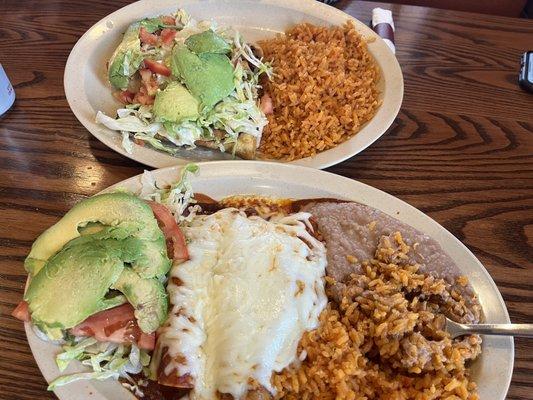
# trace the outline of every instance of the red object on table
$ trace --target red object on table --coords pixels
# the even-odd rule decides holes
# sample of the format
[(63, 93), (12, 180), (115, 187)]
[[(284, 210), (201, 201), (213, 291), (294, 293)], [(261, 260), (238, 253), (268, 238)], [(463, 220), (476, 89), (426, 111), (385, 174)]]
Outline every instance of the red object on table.
[[(394, 13), (396, 53), (404, 75), (405, 91), (402, 108), (389, 132), (360, 154), (327, 170), (371, 185), (403, 199), (435, 219), (470, 248), (490, 272), (503, 295), (513, 322), (530, 322), (533, 318), (533, 270), (530, 245), (533, 240), (531, 221), (533, 190), (533, 140), (533, 96), (519, 88), (517, 81), (520, 56), (532, 46), (533, 21), (416, 7), (355, 1), (339, 1), (336, 6), (366, 23), (371, 20), (371, 11), (376, 7), (391, 9)], [(145, 167), (109, 149), (92, 137), (73, 115), (65, 99), (62, 79), (66, 60), (77, 39), (95, 22), (129, 2), (112, 0), (97, 2), (57, 0), (52, 2), (4, 0), (0, 4), (0, 15), (9, 15), (2, 28), (3, 38), (0, 42), (0, 58), (17, 92), (17, 103), (0, 119), (0, 206), (3, 210), (0, 230), (0, 301), (2, 308), (0, 319), (0, 399), (53, 399), (28, 347), (22, 323), (9, 315), (21, 299), (26, 275), (22, 264), (35, 237), (52, 224), (78, 201), (122, 180), (143, 172)], [(533, 340), (516, 338), (516, 366), (508, 397), (513, 400), (530, 400), (533, 383)]]

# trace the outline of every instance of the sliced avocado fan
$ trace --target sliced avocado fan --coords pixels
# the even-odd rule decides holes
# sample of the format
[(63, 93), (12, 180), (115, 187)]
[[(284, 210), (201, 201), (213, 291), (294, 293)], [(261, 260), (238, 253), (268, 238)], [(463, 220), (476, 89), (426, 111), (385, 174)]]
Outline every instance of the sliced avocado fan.
[[(42, 234), (35, 242), (25, 264), (32, 277), (24, 298), (28, 302), (32, 321), (52, 339), (61, 338), (64, 330), (73, 327), (91, 315), (124, 302), (124, 296), (118, 296), (110, 299), (105, 297), (111, 288), (120, 290), (135, 308), (135, 316), (142, 331), (148, 333), (155, 331), (166, 318), (168, 303), (162, 281), (171, 266), (166, 251), (166, 242), (150, 207), (136, 196), (125, 193), (112, 193), (92, 197), (77, 204), (57, 223)], [(77, 227), (89, 226), (81, 236)]]
[(166, 242), (150, 207), (143, 201), (134, 195), (126, 193), (111, 193), (94, 196), (75, 205), (61, 220), (41, 234), (33, 244), (30, 252), (24, 263), (26, 269), (32, 276), (37, 274), (48, 259), (62, 249), (67, 242), (80, 236), (79, 228), (93, 222), (97, 222), (108, 227), (99, 234), (100, 238), (111, 237), (120, 238), (118, 235), (135, 237), (143, 241), (143, 245), (151, 257), (140, 257), (132, 263), (132, 267), (143, 277), (147, 278), (163, 276), (169, 271), (171, 263), (166, 254)]

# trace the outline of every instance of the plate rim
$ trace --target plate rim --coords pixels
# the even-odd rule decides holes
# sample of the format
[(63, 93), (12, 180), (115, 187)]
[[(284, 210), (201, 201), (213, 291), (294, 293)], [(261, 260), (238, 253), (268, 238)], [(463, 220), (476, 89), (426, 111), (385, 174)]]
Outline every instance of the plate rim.
[[(380, 57), (373, 56), (381, 71), (381, 78), (384, 82), (383, 92), (393, 84), (394, 88), (387, 96), (383, 96), (382, 103), (373, 118), (363, 125), (363, 129), (375, 129), (380, 134), (369, 134), (368, 138), (360, 136), (361, 143), (354, 144), (358, 134), (334, 147), (313, 156), (287, 162), (282, 160), (262, 160), (268, 162), (276, 162), (284, 164), (291, 164), (323, 169), (342, 162), (360, 153), (380, 138), (388, 133), (401, 108), (404, 94), (404, 84), (403, 73), (396, 57), (390, 50), (382, 38), (378, 35), (363, 22), (339, 9), (323, 3), (312, 0), (287, 1), (283, 0), (257, 0), (262, 3), (299, 11), (309, 14), (318, 11), (333, 17), (354, 22), (358, 31), (366, 37), (372, 39), (367, 42), (380, 53)], [(69, 107), (78, 120), (90, 134), (110, 149), (130, 159), (153, 168), (162, 168), (175, 165), (184, 165), (194, 160), (179, 157), (175, 157), (151, 148), (144, 148), (133, 143), (133, 153), (129, 154), (120, 144), (119, 133), (97, 125), (94, 121), (95, 112), (91, 119), (86, 117), (83, 112), (86, 106), (94, 110), (90, 105), (84, 88), (82, 91), (76, 90), (75, 82), (82, 77), (76, 75), (78, 70), (75, 66), (81, 47), (89, 45), (88, 37), (103, 29), (106, 24), (110, 19), (145, 5), (154, 5), (148, 0), (141, 0), (125, 6), (104, 17), (91, 26), (77, 41), (70, 52), (66, 63), (63, 78), (63, 84), (66, 97)], [(383, 72), (382, 62), (387, 65), (391, 76), (395, 78), (396, 82), (388, 82)], [(167, 7), (167, 5), (177, 6), (172, 0), (159, 0), (158, 5), (154, 10)], [(388, 112), (381, 116), (379, 121), (375, 119), (386, 104)], [(193, 3), (205, 3), (205, 0), (188, 0)], [(226, 0), (227, 5), (241, 0)], [(79, 109), (80, 95), (85, 96), (81, 101), (82, 107)], [(247, 162), (250, 160), (238, 160)]]
[[(431, 227), (443, 233), (446, 240), (450, 240), (453, 245), (467, 254), (471, 262), (476, 263), (479, 270), (491, 287), (491, 296), (494, 295), (502, 308), (501, 322), (510, 323), (507, 307), (497, 286), (488, 271), (478, 259), (465, 245), (443, 226), (429, 216), (403, 200), (377, 188), (356, 180), (324, 171), (288, 164), (257, 161), (250, 161), (246, 163), (233, 160), (229, 161), (215, 161), (198, 163), (201, 175), (203, 170), (206, 179), (214, 179), (223, 176), (230, 178), (244, 179), (257, 177), (266, 179), (264, 174), (269, 172), (276, 177), (279, 184), (275, 187), (280, 188), (284, 181), (299, 179), (311, 176), (320, 176), (319, 181), (338, 187), (337, 192), (341, 193), (340, 187), (348, 187), (348, 191), (366, 191), (372, 196), (376, 195), (380, 197), (377, 201), (382, 203), (386, 200), (395, 203), (400, 208), (422, 218), (422, 222), (429, 223)], [(94, 400), (110, 400), (94, 388), (94, 382), (77, 382), (60, 388), (55, 392), (61, 400), (77, 400), (85, 398), (76, 395), (75, 391), (91, 391)], [(500, 400), (504, 400), (509, 389), (511, 383), (514, 366), (514, 341), (512, 337), (508, 337), (504, 347), (509, 355), (506, 361), (507, 373), (501, 381), (504, 396)], [(46, 380), (54, 372), (44, 368), (45, 359), (39, 354), (34, 352), (35, 336), (31, 331), (30, 323), (25, 323), (25, 328), (32, 354)], [(120, 181), (95, 194), (108, 192), (137, 181), (137, 187), (141, 174)], [(172, 166), (151, 171), (157, 177), (173, 175), (177, 177), (182, 166)], [(432, 236), (442, 247), (443, 243), (438, 237)], [(375, 205), (368, 204), (372, 207), (390, 214)], [(367, 204), (363, 201), (352, 198), (351, 200)], [(117, 384), (114, 382), (106, 382), (104, 383)], [(128, 397), (133, 399), (133, 395)]]

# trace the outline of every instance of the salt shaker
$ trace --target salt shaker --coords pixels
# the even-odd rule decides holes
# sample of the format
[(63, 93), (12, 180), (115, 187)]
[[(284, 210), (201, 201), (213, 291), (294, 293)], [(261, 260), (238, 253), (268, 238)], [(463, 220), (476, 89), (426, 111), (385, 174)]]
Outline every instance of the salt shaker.
[(13, 104), (15, 100), (15, 92), (1, 64), (0, 65), (0, 116), (4, 114)]

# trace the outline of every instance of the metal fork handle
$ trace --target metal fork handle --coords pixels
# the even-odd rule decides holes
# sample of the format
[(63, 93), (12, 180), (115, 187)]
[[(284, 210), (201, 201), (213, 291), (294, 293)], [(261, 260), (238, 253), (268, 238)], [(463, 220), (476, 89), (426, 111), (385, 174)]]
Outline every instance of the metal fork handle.
[(496, 335), (513, 336), (526, 337), (533, 338), (533, 324), (477, 324), (473, 325), (465, 324), (459, 324), (464, 332), (461, 334), (475, 334)]

